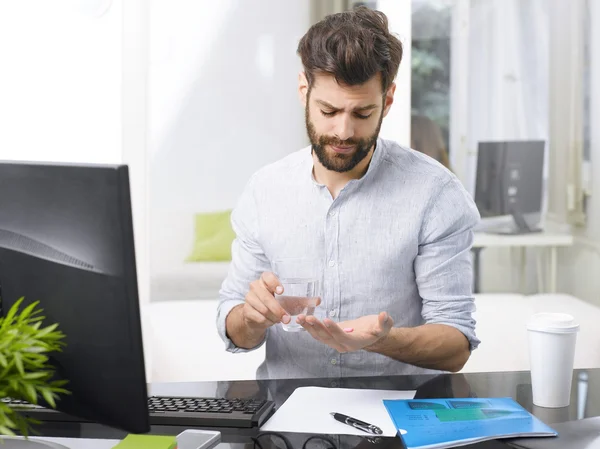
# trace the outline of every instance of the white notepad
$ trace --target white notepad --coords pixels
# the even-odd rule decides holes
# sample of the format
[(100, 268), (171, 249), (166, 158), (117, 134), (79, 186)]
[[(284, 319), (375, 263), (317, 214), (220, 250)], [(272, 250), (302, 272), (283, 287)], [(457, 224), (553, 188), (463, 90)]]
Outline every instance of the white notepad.
[(335, 388), (311, 387), (301, 387), (296, 389), (284, 403), (260, 429), (262, 431), (351, 435), (374, 436), (333, 419), (329, 412), (341, 413), (377, 426), (381, 428), (383, 432), (382, 436), (393, 436), (397, 435), (397, 430), (383, 403), (383, 399), (413, 399), (416, 391), (401, 391)]

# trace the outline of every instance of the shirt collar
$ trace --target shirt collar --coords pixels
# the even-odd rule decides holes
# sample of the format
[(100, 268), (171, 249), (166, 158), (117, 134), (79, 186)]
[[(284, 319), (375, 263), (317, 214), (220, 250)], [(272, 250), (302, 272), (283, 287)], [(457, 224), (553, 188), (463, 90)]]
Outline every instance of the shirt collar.
[[(363, 182), (366, 178), (370, 177), (377, 169), (383, 159), (385, 151), (385, 145), (383, 140), (381, 137), (377, 137), (376, 146), (374, 151), (370, 162), (366, 172), (361, 178), (351, 180), (350, 183), (359, 183)], [(312, 183), (320, 187), (324, 186), (324, 184), (318, 183), (314, 177), (313, 171), (314, 165), (312, 153), (312, 148), (310, 145), (308, 148), (308, 161), (307, 165), (310, 178)]]

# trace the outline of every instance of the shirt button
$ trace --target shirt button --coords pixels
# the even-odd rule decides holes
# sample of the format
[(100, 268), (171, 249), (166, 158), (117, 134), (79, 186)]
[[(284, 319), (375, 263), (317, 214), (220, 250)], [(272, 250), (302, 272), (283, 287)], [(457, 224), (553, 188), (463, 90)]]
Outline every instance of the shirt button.
[(330, 213), (329, 211), (329, 216), (332, 217), (333, 217), (337, 214), (336, 213), (335, 211), (331, 211)]
[(329, 266), (330, 267), (331, 267), (335, 266), (335, 262), (334, 260), (330, 260), (328, 264)]
[(332, 381), (330, 385), (332, 386), (330, 387), (337, 388), (338, 384), (337, 382), (333, 381)]
[(335, 359), (331, 359), (331, 361), (330, 361), (332, 365), (336, 365), (337, 364), (337, 360)]
[(335, 312), (337, 311), (333, 309), (331, 310), (330, 311), (330, 315), (331, 317), (335, 317), (337, 312)]

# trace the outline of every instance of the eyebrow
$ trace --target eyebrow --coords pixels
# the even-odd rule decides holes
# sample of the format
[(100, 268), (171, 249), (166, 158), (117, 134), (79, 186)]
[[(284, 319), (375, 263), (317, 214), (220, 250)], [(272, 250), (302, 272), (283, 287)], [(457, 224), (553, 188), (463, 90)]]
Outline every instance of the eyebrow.
[[(368, 105), (359, 107), (354, 109), (356, 111), (365, 111), (377, 108), (380, 107), (376, 104), (370, 104)], [(325, 101), (317, 99), (316, 102), (325, 107), (331, 109), (336, 110), (340, 110), (340, 108), (338, 108)]]

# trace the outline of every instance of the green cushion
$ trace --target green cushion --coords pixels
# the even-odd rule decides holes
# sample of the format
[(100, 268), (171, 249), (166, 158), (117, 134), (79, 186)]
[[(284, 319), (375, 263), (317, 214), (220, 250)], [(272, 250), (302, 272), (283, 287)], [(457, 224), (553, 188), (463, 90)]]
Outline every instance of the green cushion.
[(233, 230), (230, 223), (231, 210), (215, 212), (195, 214), (195, 239), (192, 251), (186, 259), (186, 262), (221, 261), (227, 261), (231, 260), (231, 245), (235, 237)]

